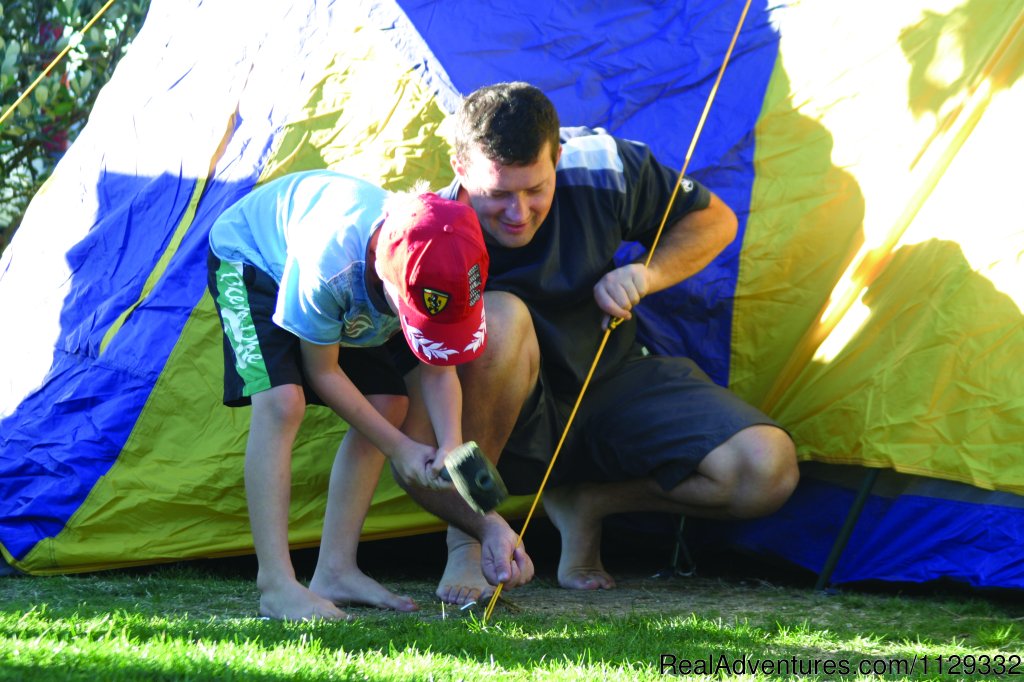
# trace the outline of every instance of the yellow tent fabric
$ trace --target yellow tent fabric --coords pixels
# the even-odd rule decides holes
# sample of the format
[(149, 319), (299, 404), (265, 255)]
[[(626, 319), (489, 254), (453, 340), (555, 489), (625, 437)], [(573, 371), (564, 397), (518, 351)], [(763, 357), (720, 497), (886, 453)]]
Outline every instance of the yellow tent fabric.
[(973, 0), (960, 3), (862, 3), (840, 10), (826, 3), (797, 3), (772, 11), (780, 33), (780, 52), (757, 131), (757, 172), (737, 294), (730, 384), (791, 428), (805, 459), (880, 467), (967, 483), (985, 489), (1024, 493), (1024, 270), (1024, 228), (1016, 208), (1017, 161), (1024, 152), (1018, 121), (1024, 108), (1024, 5)]

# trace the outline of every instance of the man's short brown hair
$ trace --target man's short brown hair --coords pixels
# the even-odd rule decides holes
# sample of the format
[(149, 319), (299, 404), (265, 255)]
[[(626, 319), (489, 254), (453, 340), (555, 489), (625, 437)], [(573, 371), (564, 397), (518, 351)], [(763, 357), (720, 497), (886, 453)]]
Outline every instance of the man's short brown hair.
[(457, 159), (466, 164), (471, 149), (479, 148), (487, 158), (503, 165), (528, 165), (537, 161), (546, 141), (553, 161), (557, 160), (559, 144), (559, 121), (557, 112), (552, 102), (541, 90), (525, 82), (508, 82), (482, 87), (469, 94), (463, 101), (456, 113), (454, 152)]

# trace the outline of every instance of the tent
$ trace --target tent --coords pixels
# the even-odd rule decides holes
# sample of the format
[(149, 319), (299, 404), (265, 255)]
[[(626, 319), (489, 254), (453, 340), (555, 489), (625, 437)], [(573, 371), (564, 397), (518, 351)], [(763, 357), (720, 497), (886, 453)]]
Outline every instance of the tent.
[[(680, 166), (744, 6), (743, 0), (578, 3), (370, 0), (233, 3), (222, 0), (154, 0), (143, 28), (98, 100), (87, 125), (33, 203), (0, 263), (0, 549), (7, 564), (29, 574), (65, 573), (251, 552), (241, 468), (248, 413), (220, 406), (220, 331), (204, 281), (206, 232), (219, 213), (258, 184), (300, 169), (331, 167), (402, 190), (421, 177), (437, 188), (451, 179), (444, 125), (462, 93), (497, 80), (529, 80), (552, 96), (566, 125), (590, 125), (648, 143), (662, 160)], [(805, 475), (789, 504), (768, 518), (725, 526), (724, 540), (821, 572), (851, 507), (863, 509), (832, 579), (924, 581), (946, 576), (977, 586), (1024, 587), (1024, 323), (1024, 230), (1012, 207), (1019, 177), (1007, 161), (1024, 155), (1018, 120), (1024, 108), (1024, 6), (995, 0), (779, 4), (753, 1), (690, 164), (690, 172), (737, 210), (741, 234), (703, 273), (644, 302), (642, 334), (652, 350), (694, 357), (713, 379), (769, 412), (792, 432)], [(317, 545), (330, 461), (345, 426), (324, 409), (310, 408), (295, 451), (291, 541), (296, 548)], [(363, 530), (366, 539), (413, 534), (441, 528), (384, 476)], [(516, 497), (503, 511), (520, 515), (530, 500)]]

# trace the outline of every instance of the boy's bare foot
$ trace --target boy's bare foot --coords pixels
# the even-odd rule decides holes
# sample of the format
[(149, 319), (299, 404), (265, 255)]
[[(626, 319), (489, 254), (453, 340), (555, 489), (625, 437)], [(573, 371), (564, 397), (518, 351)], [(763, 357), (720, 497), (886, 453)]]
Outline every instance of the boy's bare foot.
[(475, 539), (453, 526), (449, 526), (447, 534), (448, 557), (445, 569), (435, 594), (444, 602), (461, 606), (474, 601), (480, 602), (489, 599), (495, 588), (488, 584), (481, 571), (481, 546)]
[(358, 604), (405, 612), (417, 611), (419, 607), (410, 597), (395, 594), (357, 568), (340, 572), (330, 577), (322, 576), (320, 572), (315, 573), (310, 583), (310, 591), (336, 604)]
[(601, 535), (601, 518), (588, 509), (587, 496), (582, 486), (550, 489), (544, 492), (543, 501), (548, 516), (561, 535), (561, 551), (558, 569), (558, 579), (560, 586), (570, 589), (590, 590), (615, 588), (615, 582), (612, 576), (604, 570), (600, 555)]
[(261, 616), (279, 620), (310, 620), (314, 619), (333, 620), (351, 620), (351, 616), (340, 609), (333, 603), (314, 593), (296, 581), (291, 581), (273, 588), (261, 590), (259, 613)]

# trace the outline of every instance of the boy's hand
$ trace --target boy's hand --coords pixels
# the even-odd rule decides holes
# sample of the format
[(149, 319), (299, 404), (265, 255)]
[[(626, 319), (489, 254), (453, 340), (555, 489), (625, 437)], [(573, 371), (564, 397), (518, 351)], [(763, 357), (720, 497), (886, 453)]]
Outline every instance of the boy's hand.
[(391, 459), (395, 472), (405, 482), (424, 488), (437, 490), (451, 488), (451, 483), (440, 478), (440, 473), (444, 468), (444, 457), (445, 453), (435, 448), (410, 439), (407, 443), (394, 454)]
[[(432, 470), (435, 476), (440, 477), (442, 473), (446, 468), (447, 457), (451, 451), (456, 449), (458, 445), (448, 448), (440, 447), (436, 450), (436, 455), (437, 455), (431, 465)], [(452, 485), (450, 481), (445, 481), (446, 485), (450, 486)]]

